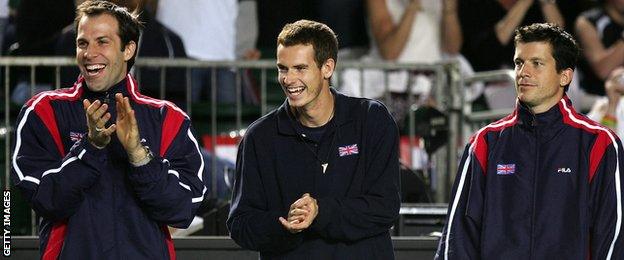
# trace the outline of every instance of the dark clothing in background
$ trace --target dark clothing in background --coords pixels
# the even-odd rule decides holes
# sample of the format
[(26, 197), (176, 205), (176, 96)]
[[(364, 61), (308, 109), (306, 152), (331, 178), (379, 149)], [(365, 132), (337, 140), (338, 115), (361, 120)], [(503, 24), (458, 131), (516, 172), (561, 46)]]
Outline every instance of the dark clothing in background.
[[(614, 22), (603, 8), (595, 8), (580, 14), (584, 17), (593, 25), (601, 39), (599, 39), (605, 48), (607, 48), (621, 40), (624, 27)], [(579, 61), (579, 66), (580, 86), (588, 93), (600, 95), (605, 95), (604, 80), (600, 79), (596, 74), (589, 63), (586, 58), (581, 58)]]
[[(179, 36), (167, 28), (147, 12), (142, 12), (140, 18), (144, 26), (139, 43), (137, 59), (144, 57), (171, 58), (186, 58), (186, 55), (183, 43)], [(186, 83), (186, 76), (184, 68), (175, 68), (166, 70), (165, 88), (165, 96), (161, 97), (160, 92), (161, 77), (160, 68), (156, 67), (144, 67), (137, 71), (135, 67), (136, 76), (142, 88), (141, 92), (148, 96), (164, 98), (179, 104), (185, 99)], [(67, 27), (54, 46), (56, 56), (68, 56), (75, 57), (76, 49), (75, 43), (76, 35), (75, 26)], [(76, 66), (61, 68), (61, 85), (68, 85), (75, 81), (80, 72)]]
[[(464, 41), (461, 52), (469, 61), (473, 67), (475, 71), (484, 71), (495, 70), (503, 68), (513, 68), (514, 42), (512, 38), (507, 45), (503, 45), (498, 39), (495, 32), (495, 25), (499, 21), (506, 15), (507, 10), (502, 7), (498, 1), (494, 0), (462, 0), (458, 1), (459, 7), (458, 11), (462, 28), (462, 33)], [(535, 1), (533, 5), (527, 12), (521, 26), (544, 21), (539, 5), (539, 1)]]

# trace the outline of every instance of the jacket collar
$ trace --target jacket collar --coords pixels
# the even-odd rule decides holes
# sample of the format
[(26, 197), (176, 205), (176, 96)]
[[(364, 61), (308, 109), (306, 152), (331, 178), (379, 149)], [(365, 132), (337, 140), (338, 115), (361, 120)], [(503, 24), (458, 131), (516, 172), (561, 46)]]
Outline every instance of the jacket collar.
[(533, 114), (526, 105), (522, 104), (518, 99), (516, 105), (516, 112), (518, 116), (518, 124), (522, 127), (535, 130), (539, 132), (540, 138), (543, 142), (550, 140), (562, 129), (564, 120), (564, 115), (569, 112), (565, 111), (564, 105), (570, 109), (572, 113), (576, 113), (573, 108), (570, 100), (565, 94), (557, 104), (556, 104), (548, 110), (542, 113), (537, 114)]
[[(288, 100), (286, 99), (281, 106), (277, 109), (277, 118), (278, 132), (282, 134), (291, 135), (297, 135), (297, 132), (295, 126), (298, 123), (295, 117), (292, 113), (289, 108)], [(349, 109), (348, 98), (343, 94), (337, 91), (333, 88), (329, 88), (334, 97), (334, 114), (333, 121), (335, 126), (340, 126), (352, 120), (349, 116)]]
[[(82, 84), (83, 90), (83, 97), (92, 101), (96, 99), (99, 99), (106, 103), (114, 102), (114, 95), (117, 93), (121, 93), (125, 96), (129, 96), (131, 86), (136, 86), (136, 83), (130, 74), (127, 74), (125, 78), (108, 89), (108, 90), (99, 92), (91, 91), (86, 84), (82, 75), (75, 84)], [(131, 91), (136, 91), (135, 89)], [(129, 81), (133, 81), (132, 83)]]

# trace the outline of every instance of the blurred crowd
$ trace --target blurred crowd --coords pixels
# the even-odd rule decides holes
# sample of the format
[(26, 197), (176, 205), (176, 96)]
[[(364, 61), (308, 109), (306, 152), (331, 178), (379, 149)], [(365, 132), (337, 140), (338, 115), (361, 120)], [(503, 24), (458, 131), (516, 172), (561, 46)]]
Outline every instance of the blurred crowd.
[[(623, 70), (624, 60), (624, 0), (348, 0), (227, 0), (205, 1), (175, 0), (113, 0), (118, 4), (139, 12), (145, 27), (139, 45), (139, 57), (189, 58), (208, 61), (275, 59), (275, 37), (284, 24), (301, 19), (309, 19), (327, 23), (337, 34), (340, 42), (339, 59), (373, 63), (380, 61), (430, 63), (448, 60), (460, 61), (462, 74), (503, 69), (513, 69), (513, 34), (517, 27), (535, 22), (555, 23), (574, 33), (583, 50), (583, 58), (568, 93), (579, 109), (590, 114), (595, 120), (609, 123), (618, 118), (616, 114), (621, 113), (624, 121), (624, 108), (617, 106), (624, 90)], [(81, 0), (0, 0), (0, 44), (2, 55), (17, 56), (74, 56), (75, 45), (74, 8)], [(389, 90), (396, 106), (395, 116), (402, 118), (401, 107), (406, 107), (407, 96), (414, 95), (423, 104), (433, 103), (431, 97), (432, 80), (429, 72), (365, 70), (348, 69), (334, 80), (337, 88), (348, 94), (377, 98)], [(214, 76), (217, 83), (219, 103), (235, 103), (235, 74), (231, 69), (223, 67), (215, 70), (198, 68), (191, 71), (192, 101), (208, 100)], [(509, 82), (491, 82), (483, 86), (471, 86), (466, 96), (476, 110), (503, 108), (514, 104), (515, 93)], [(168, 69), (165, 82), (168, 99), (183, 99), (186, 73), (183, 69)], [(160, 69), (142, 68), (139, 76), (144, 86), (143, 93), (159, 97)], [(16, 75), (11, 84), (15, 87), (12, 96), (14, 103), (22, 102), (28, 97), (29, 79)], [(36, 90), (50, 89), (54, 81), (53, 71), (42, 68), (37, 71), (38, 76)], [(62, 68), (61, 86), (67, 86), (75, 80), (75, 67)], [(254, 103), (258, 101), (258, 91), (252, 88), (244, 88), (244, 102)]]

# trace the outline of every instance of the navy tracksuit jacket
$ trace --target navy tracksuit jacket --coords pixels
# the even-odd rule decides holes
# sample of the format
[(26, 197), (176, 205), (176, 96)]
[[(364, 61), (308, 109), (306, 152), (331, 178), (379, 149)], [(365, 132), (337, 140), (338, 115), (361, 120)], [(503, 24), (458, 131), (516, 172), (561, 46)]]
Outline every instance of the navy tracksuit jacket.
[[(281, 107), (258, 120), (250, 126), (239, 147), (232, 203), (227, 224), (233, 239), (244, 248), (259, 251), (261, 259), (331, 260), (359, 259), (394, 259), (393, 249), (389, 229), (398, 217), (400, 203), (399, 188), (398, 130), (396, 124), (384, 106), (379, 102), (361, 98), (347, 97), (332, 89), (335, 99), (335, 113), (319, 143), (312, 140), (298, 130), (296, 121), (288, 111), (287, 100)], [(278, 218), (287, 216), (290, 205), (307, 192), (317, 200), (319, 209), (317, 216), (309, 228), (297, 234), (292, 234), (281, 225)], [(311, 150), (315, 150), (322, 159), (328, 158), (327, 173), (322, 173), (321, 164)]]
[[(203, 162), (197, 142), (190, 129), (190, 121), (187, 115), (171, 103), (142, 96), (138, 91), (136, 82), (128, 75), (124, 80), (105, 92), (92, 92), (85, 86), (82, 78), (71, 88), (45, 92), (33, 97), (23, 108), (18, 117), (14, 151), (12, 158), (12, 178), (15, 185), (22, 192), (42, 221), (40, 227), (40, 246), (42, 259), (165, 259), (176, 258), (172, 242), (166, 226), (187, 227), (191, 222), (207, 190), (201, 181)], [(141, 137), (154, 154), (154, 159), (144, 166), (136, 167), (129, 164), (126, 153), (115, 134), (105, 149), (99, 150), (87, 141), (87, 125), (82, 100), (86, 98), (92, 101), (96, 99), (109, 103), (110, 123), (116, 119), (114, 94), (119, 92), (130, 98), (137, 120)]]
[(519, 102), (512, 114), (479, 130), (467, 146), (459, 167), (449, 207), (447, 223), (436, 254), (437, 259), (624, 259), (624, 232), (622, 228), (622, 161), (624, 154), (619, 138), (606, 128), (577, 113), (568, 98), (564, 97), (547, 112), (535, 115)]

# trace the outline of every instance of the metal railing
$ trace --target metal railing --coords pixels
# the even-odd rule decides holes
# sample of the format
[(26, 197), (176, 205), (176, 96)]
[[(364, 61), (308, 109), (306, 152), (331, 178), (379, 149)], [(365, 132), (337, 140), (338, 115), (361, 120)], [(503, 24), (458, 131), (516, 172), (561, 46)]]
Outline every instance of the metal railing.
[[(433, 83), (432, 95), (436, 101), (439, 109), (448, 115), (448, 144), (434, 154), (431, 159), (435, 166), (435, 172), (430, 176), (436, 180), (433, 187), (435, 202), (447, 202), (451, 185), (457, 170), (460, 149), (465, 142), (464, 137), (466, 125), (496, 119), (500, 114), (473, 113), (466, 109), (462, 87), (467, 82), (507, 79), (504, 74), (509, 72), (478, 73), (467, 79), (461, 76), (458, 64), (451, 62), (428, 64), (399, 64), (390, 62), (364, 63), (353, 61), (339, 62), (335, 76), (339, 79), (345, 69), (356, 69), (361, 73), (367, 69), (378, 69), (386, 72), (400, 70), (412, 72), (428, 72)], [(185, 108), (189, 116), (193, 116), (191, 97), (191, 69), (201, 68), (209, 69), (214, 73), (217, 68), (230, 68), (235, 72), (236, 82), (235, 86), (236, 100), (234, 105), (235, 115), (235, 129), (245, 129), (242, 117), (243, 108), (241, 76), (244, 69), (255, 70), (259, 75), (260, 101), (257, 106), (259, 115), (264, 115), (272, 108), (268, 102), (269, 73), (275, 73), (275, 60), (247, 61), (203, 61), (184, 59), (141, 58), (136, 60), (135, 71), (138, 81), (143, 68), (155, 68), (160, 70), (159, 98), (167, 98), (167, 88), (173, 86), (166, 86), (166, 71), (175, 68), (185, 70), (186, 79), (183, 84), (186, 92), (185, 99)], [(58, 57), (0, 57), (0, 65), (4, 70), (4, 120), (0, 130), (0, 138), (4, 138), (5, 145), (4, 162), (5, 190), (10, 188), (9, 174), (10, 170), (12, 124), (11, 120), (18, 115), (11, 113), (11, 87), (10, 82), (11, 70), (17, 67), (30, 68), (29, 81), (31, 95), (35, 91), (34, 87), (37, 81), (36, 67), (52, 67), (55, 75), (53, 88), (62, 88), (60, 81), (61, 68), (75, 66), (74, 58)], [(215, 136), (219, 135), (217, 125), (223, 122), (217, 121), (218, 109), (216, 78), (212, 77), (210, 97), (210, 129), (208, 134)], [(409, 143), (412, 147), (416, 142), (416, 134), (414, 113), (407, 113)], [(216, 196), (217, 188), (217, 158), (213, 155), (212, 168), (211, 196)], [(387, 75), (384, 81), (382, 101), (390, 102)], [(409, 112), (416, 101), (414, 95), (408, 95)], [(217, 138), (211, 138), (211, 147), (217, 147)], [(411, 72), (407, 82), (412, 83), (414, 79)], [(409, 84), (407, 93), (411, 93), (413, 84)], [(338, 87), (342, 83), (338, 80)]]

